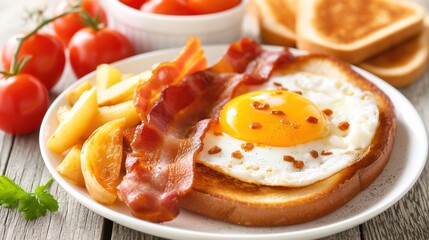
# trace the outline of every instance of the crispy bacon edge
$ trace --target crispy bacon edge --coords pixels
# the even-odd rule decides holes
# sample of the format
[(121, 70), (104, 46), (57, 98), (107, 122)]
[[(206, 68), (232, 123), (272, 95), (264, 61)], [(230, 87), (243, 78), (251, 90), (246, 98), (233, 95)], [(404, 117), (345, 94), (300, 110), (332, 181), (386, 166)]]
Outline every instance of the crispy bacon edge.
[(177, 58), (170, 62), (164, 62), (157, 66), (152, 72), (151, 78), (137, 86), (134, 96), (134, 104), (141, 120), (146, 121), (147, 114), (153, 105), (159, 98), (159, 94), (164, 87), (167, 86), (177, 84), (184, 76), (192, 74), (198, 71), (206, 69), (207, 63), (204, 52), (200, 46), (200, 40), (194, 37), (190, 37), (186, 45)]
[(231, 99), (242, 84), (257, 84), (267, 81), (272, 71), (278, 65), (290, 61), (292, 56), (287, 49), (280, 52), (270, 52), (263, 49), (255, 41), (248, 39), (243, 39), (239, 42), (232, 44), (223, 58), (213, 67), (204, 71), (197, 72), (186, 77), (178, 84), (167, 87), (161, 92), (159, 100), (154, 104), (147, 116), (147, 122), (137, 126), (132, 145), (132, 153), (126, 158), (126, 174), (118, 187), (118, 197), (130, 208), (133, 215), (139, 218), (153, 222), (162, 222), (172, 220), (179, 214), (178, 199), (190, 191), (193, 183), (196, 158), (203, 147), (203, 138), (211, 124), (215, 124), (222, 106)]

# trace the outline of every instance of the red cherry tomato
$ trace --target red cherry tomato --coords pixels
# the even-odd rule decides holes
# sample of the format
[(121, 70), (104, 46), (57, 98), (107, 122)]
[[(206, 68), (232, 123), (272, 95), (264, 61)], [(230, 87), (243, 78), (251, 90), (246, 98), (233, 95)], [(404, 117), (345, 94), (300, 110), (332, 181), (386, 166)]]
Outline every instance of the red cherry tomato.
[[(21, 73), (28, 73), (41, 81), (49, 91), (58, 81), (61, 77), (64, 69), (66, 60), (65, 53), (65, 49), (63, 45), (55, 36), (45, 33), (40, 33), (40, 32), (33, 35), (24, 41), (18, 54), (18, 58), (22, 58), (24, 56), (31, 56), (31, 58), (27, 65), (22, 69)], [(11, 64), (18, 44), (17, 37), (21, 36), (23, 35), (15, 35), (8, 40), (2, 51), (2, 60), (5, 70), (10, 70)]]
[(118, 0), (128, 6), (136, 9), (140, 9), (140, 7), (148, 0)]
[[(58, 19), (53, 22), (53, 28), (56, 34), (66, 47), (70, 40), (77, 31), (85, 27), (83, 24), (83, 21), (79, 13), (72, 13)], [(97, 0), (83, 0), (81, 7), (83, 9), (93, 18), (99, 15), (99, 23), (107, 24), (107, 20), (106, 13)], [(71, 3), (77, 2), (77, 0), (69, 0), (67, 1), (62, 1), (57, 7), (55, 11), (55, 15), (62, 13), (65, 10), (70, 7)]]
[(159, 14), (172, 15), (193, 15), (197, 14), (194, 11), (184, 4), (179, 0), (152, 0), (145, 3), (141, 6), (141, 11), (146, 12)]
[(218, 12), (226, 10), (232, 8), (237, 5), (242, 1), (240, 0), (184, 0), (182, 1), (186, 1), (186, 5), (198, 14), (206, 14)]
[(49, 97), (48, 92), (44, 85), (39, 80), (32, 76), (27, 74), (20, 74), (10, 77), (0, 77), (0, 129), (11, 134), (24, 134), (32, 132), (39, 127), (48, 108), (49, 104)]
[(100, 30), (96, 30), (89, 28), (85, 28), (80, 30), (74, 35), (69, 44), (69, 50), (70, 62), (75, 75), (79, 78), (96, 69), (97, 66), (103, 63), (111, 63), (133, 55), (134, 51), (133, 47), (128, 39), (123, 35), (117, 31), (109, 28), (104, 28)]

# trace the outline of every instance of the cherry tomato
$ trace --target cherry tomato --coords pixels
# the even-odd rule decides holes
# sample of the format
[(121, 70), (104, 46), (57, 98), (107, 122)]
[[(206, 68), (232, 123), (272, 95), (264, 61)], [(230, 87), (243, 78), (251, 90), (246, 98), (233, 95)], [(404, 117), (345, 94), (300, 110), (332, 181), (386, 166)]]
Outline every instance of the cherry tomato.
[(140, 9), (140, 7), (148, 0), (118, 0), (128, 6), (136, 9)]
[(145, 12), (161, 14), (170, 15), (195, 15), (196, 13), (191, 9), (187, 6), (183, 4), (180, 0), (152, 0), (145, 3), (141, 6), (141, 11)]
[(44, 85), (39, 80), (32, 76), (27, 74), (20, 74), (10, 77), (0, 77), (0, 129), (11, 134), (24, 134), (32, 132), (39, 127), (48, 108), (49, 104), (49, 97), (48, 92)]
[(97, 66), (103, 63), (111, 63), (133, 55), (134, 51), (133, 47), (128, 39), (123, 35), (114, 29), (104, 28), (99, 30), (95, 30), (91, 28), (85, 28), (80, 30), (74, 35), (69, 44), (69, 50), (70, 62), (75, 75), (79, 78), (96, 69)]
[[(24, 56), (31, 56), (31, 58), (27, 65), (22, 69), (21, 73), (28, 73), (41, 81), (49, 91), (58, 81), (61, 77), (64, 69), (66, 60), (65, 53), (65, 49), (63, 45), (55, 36), (45, 33), (40, 33), (40, 32), (33, 35), (24, 41), (18, 54), (18, 58), (22, 58)], [(22, 36), (22, 34), (18, 34), (9, 39), (3, 49), (2, 54), (2, 60), (5, 70), (9, 70), (18, 44), (17, 37)]]
[[(85, 27), (85, 25), (83, 25), (83, 21), (79, 13), (72, 13), (58, 19), (53, 22), (53, 28), (56, 34), (66, 47), (70, 40), (77, 31)], [(106, 13), (97, 0), (83, 0), (81, 7), (83, 9), (92, 17), (99, 16), (99, 23), (107, 24)], [(55, 15), (59, 14), (63, 12), (74, 2), (77, 2), (77, 0), (69, 0), (65, 1), (62, 1), (57, 7), (55, 11)]]
[(226, 10), (231, 8), (237, 5), (242, 1), (240, 0), (181, 0), (186, 2), (186, 5), (198, 14), (206, 14), (218, 12)]

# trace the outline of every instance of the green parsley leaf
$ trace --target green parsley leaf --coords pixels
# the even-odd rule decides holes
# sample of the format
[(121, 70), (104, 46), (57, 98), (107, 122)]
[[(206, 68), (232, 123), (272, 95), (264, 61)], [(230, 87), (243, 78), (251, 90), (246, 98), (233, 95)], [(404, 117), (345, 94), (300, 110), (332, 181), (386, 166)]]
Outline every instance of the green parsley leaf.
[(46, 208), (40, 205), (37, 198), (32, 195), (27, 195), (29, 196), (21, 200), (18, 207), (18, 211), (23, 213), (26, 220), (32, 220), (38, 218), (36, 217), (42, 216), (46, 214)]
[(10, 179), (8, 177), (4, 176), (0, 176), (0, 206), (8, 208), (13, 207), (17, 204), (19, 200), (25, 197), (26, 197), (27, 193), (20, 187)]
[(18, 211), (24, 214), (25, 220), (32, 220), (45, 215), (47, 211), (54, 212), (58, 211), (58, 203), (55, 199), (50, 193), (45, 190), (52, 184), (53, 180), (52, 178), (48, 180), (47, 184), (36, 187), (34, 193), (28, 193), (6, 176), (0, 176), (0, 205), (8, 208), (15, 207), (18, 203)]
[(58, 201), (57, 203), (56, 199), (48, 192), (44, 190), (51, 185), (53, 181), (52, 177), (45, 185), (40, 186), (36, 187), (35, 192), (36, 195), (39, 200), (40, 204), (41, 204), (46, 207), (46, 209), (52, 212), (54, 212), (58, 211), (59, 206), (58, 205)]

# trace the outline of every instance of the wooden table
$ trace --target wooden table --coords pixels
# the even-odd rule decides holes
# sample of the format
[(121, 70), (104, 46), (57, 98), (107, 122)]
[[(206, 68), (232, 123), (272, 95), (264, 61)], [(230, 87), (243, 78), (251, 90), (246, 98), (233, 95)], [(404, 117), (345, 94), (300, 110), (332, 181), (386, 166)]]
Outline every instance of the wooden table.
[[(59, 211), (54, 214), (49, 214), (34, 221), (27, 221), (15, 210), (0, 208), (0, 239), (161, 239), (122, 226), (102, 217), (82, 206), (62, 189), (58, 184), (54, 183), (49, 190), (58, 199), (60, 206)], [(326, 238), (324, 239), (429, 239), (429, 168), (426, 166), (419, 180), (403, 198), (386, 211), (359, 226)], [(9, 176), (26, 190), (33, 190), (36, 186), (46, 182), (50, 175), (44, 164), (39, 149), (38, 132), (23, 136), (13, 136), (0, 131), (0, 174)], [(25, 13), (24, 9), (33, 9), (37, 7), (47, 7), (49, 13), (60, 0), (12, 0), (0, 0), (0, 46), (3, 46), (5, 42), (12, 34), (25, 29), (24, 17)], [(411, 102), (421, 115), (426, 126), (429, 126), (429, 71), (426, 72), (419, 81), (412, 85), (400, 90)], [(50, 93), (53, 100), (63, 89), (76, 80), (69, 67), (67, 67), (60, 82)], [(413, 0), (422, 3), (429, 11), (429, 2), (424, 0)]]

